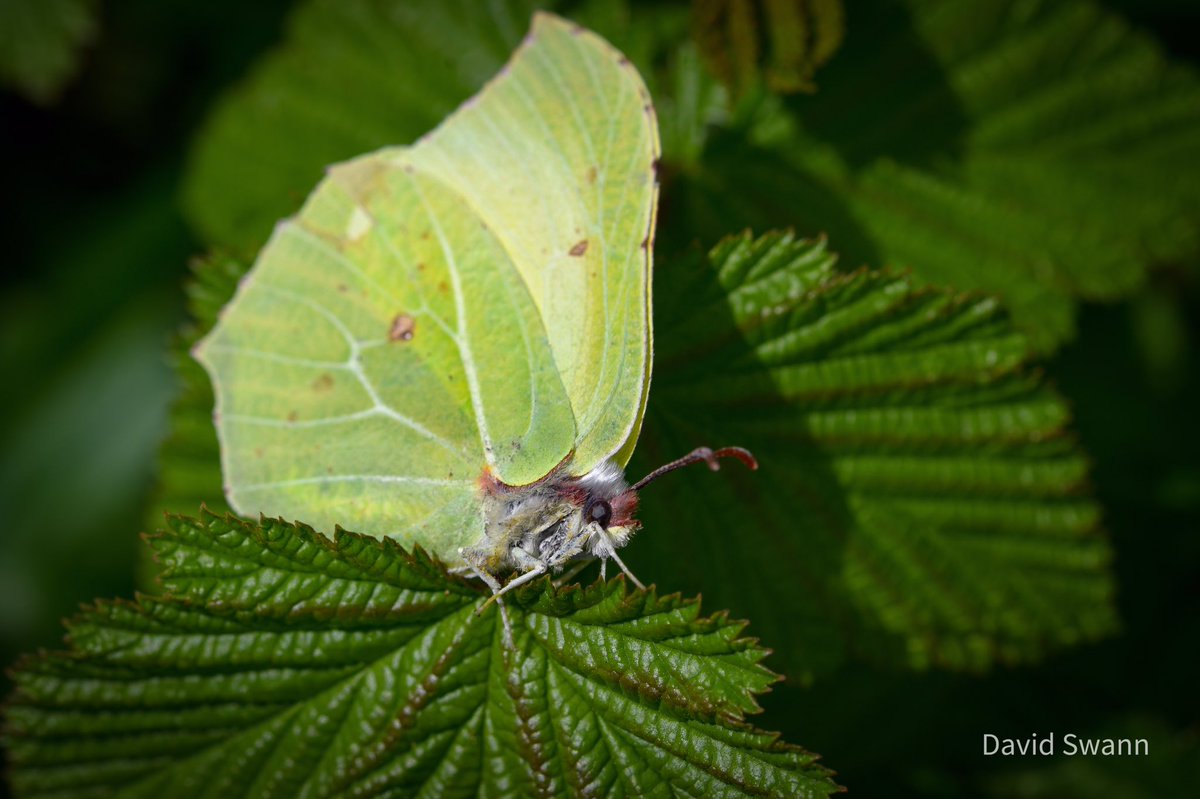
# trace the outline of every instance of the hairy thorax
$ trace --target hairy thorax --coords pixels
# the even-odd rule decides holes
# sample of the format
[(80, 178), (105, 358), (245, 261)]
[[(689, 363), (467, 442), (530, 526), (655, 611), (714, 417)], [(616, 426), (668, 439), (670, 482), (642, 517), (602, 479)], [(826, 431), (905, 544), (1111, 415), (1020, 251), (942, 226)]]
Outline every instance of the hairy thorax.
[(462, 552), (467, 563), (493, 575), (526, 570), (539, 563), (552, 572), (574, 560), (586, 557), (607, 557), (613, 549), (622, 546), (637, 527), (633, 515), (637, 505), (637, 495), (629, 489), (619, 466), (607, 460), (585, 475), (574, 477), (561, 467), (542, 480), (528, 486), (509, 486), (499, 481), (488, 471), (479, 480), (483, 503), (484, 535), (479, 544)]

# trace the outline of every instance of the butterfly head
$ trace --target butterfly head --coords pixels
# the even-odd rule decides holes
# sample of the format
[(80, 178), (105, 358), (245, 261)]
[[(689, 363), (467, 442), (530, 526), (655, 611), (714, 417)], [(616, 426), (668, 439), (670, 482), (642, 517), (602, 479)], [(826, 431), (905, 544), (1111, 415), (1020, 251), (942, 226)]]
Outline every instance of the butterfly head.
[(585, 475), (564, 482), (560, 489), (563, 496), (579, 513), (578, 528), (587, 534), (587, 551), (598, 556), (609, 548), (622, 546), (640, 525), (634, 517), (638, 504), (638, 493), (625, 481), (621, 468), (607, 459)]
[(660, 467), (632, 485), (626, 483), (621, 468), (611, 461), (605, 461), (584, 476), (564, 482), (561, 489), (564, 496), (581, 513), (580, 528), (588, 531), (586, 550), (592, 555), (602, 558), (613, 557), (614, 550), (624, 545), (641, 525), (633, 516), (637, 510), (640, 490), (665, 474), (693, 463), (705, 461), (713, 471), (719, 469), (719, 459), (731, 457), (741, 461), (750, 469), (757, 469), (757, 461), (748, 450), (738, 447), (728, 447), (715, 450), (702, 446), (685, 456)]
[[(663, 475), (687, 465), (703, 461), (716, 471), (719, 458), (734, 457), (755, 470), (758, 463), (746, 449), (731, 447), (715, 450), (702, 447), (651, 472), (632, 486), (625, 479), (621, 468), (608, 459), (581, 476), (570, 476), (559, 469), (529, 486), (507, 486), (486, 469), (480, 479), (484, 510), (485, 534), (478, 545), (460, 550), (460, 555), (476, 572), (495, 583), (497, 574), (520, 571), (520, 580), (509, 581), (516, 586), (543, 572), (558, 573), (573, 561), (593, 557), (605, 562), (614, 559), (639, 587), (616, 553), (641, 526), (635, 517), (641, 489)], [(498, 581), (492, 588), (500, 592)]]

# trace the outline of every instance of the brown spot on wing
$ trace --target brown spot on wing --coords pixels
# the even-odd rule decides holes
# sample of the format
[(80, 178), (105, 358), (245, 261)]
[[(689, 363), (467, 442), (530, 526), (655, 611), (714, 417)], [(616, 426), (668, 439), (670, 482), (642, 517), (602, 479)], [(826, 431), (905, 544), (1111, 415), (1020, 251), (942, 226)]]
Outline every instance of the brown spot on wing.
[(589, 243), (587, 239), (582, 239), (569, 249), (569, 255), (575, 257), (581, 257), (586, 253)]
[(312, 384), (312, 389), (317, 392), (322, 392), (327, 391), (332, 388), (334, 382), (332, 376), (327, 373), (324, 373), (317, 377)]
[(415, 334), (415, 321), (411, 315), (401, 313), (397, 315), (393, 320), (388, 332), (388, 339), (393, 342), (402, 341), (411, 341)]

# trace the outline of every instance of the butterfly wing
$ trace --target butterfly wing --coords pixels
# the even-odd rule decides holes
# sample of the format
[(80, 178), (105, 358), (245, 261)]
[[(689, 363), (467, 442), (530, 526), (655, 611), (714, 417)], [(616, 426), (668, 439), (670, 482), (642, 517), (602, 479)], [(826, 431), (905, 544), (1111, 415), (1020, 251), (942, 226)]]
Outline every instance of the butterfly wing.
[(537, 15), (533, 31), (500, 76), (416, 146), (386, 149), (332, 168), (296, 217), (279, 225), (219, 322), (195, 353), (213, 378), (227, 496), (237, 511), (298, 518), (328, 532), (335, 523), (425, 546), (448, 559), (482, 535), (478, 480), (485, 467), (506, 484), (521, 485), (539, 480), (573, 452), (572, 469), (580, 474), (633, 441), (644, 404), (649, 370), (649, 236), (654, 216), (657, 136), (646, 90), (633, 68), (599, 38), (550, 15)]
[(571, 471), (580, 475), (614, 454), (624, 465), (636, 439), (649, 385), (651, 339), (649, 294), (653, 227), (657, 195), (655, 172), (659, 149), (657, 125), (648, 91), (637, 72), (624, 56), (596, 35), (550, 14), (538, 13), (528, 37), (503, 72), (407, 154), (412, 163), (440, 177), (476, 208), (487, 209), (488, 219), (522, 275), (539, 310), (576, 419), (577, 438)]
[(385, 151), (333, 168), (295, 219), (280, 224), (213, 332), (196, 353), (214, 377), (225, 480), (230, 501), (239, 511), (296, 517), (327, 531), (337, 522), (450, 554), (479, 538), (476, 483), (486, 463), (505, 482), (532, 482), (569, 454), (575, 424), (537, 311), (519, 273), (490, 229), (444, 184), (402, 163)]

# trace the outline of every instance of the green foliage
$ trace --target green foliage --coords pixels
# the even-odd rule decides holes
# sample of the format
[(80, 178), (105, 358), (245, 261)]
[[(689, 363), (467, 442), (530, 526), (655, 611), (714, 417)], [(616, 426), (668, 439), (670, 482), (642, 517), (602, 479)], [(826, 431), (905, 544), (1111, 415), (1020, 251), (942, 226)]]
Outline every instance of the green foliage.
[[(131, 565), (139, 548), (135, 537), (154, 476), (154, 456), (166, 428), (166, 409), (175, 383), (162, 352), (164, 342), (181, 317), (173, 266), (188, 254), (184, 225), (162, 196), (164, 181), (156, 177), (106, 195), (106, 208), (77, 214), (61, 200), (53, 239), (26, 253), (19, 229), (29, 225), (31, 201), (17, 203), (9, 240), (15, 241), (14, 270), (0, 300), (0, 370), (11, 377), (0, 397), (0, 507), (5, 523), (0, 539), (0, 661), (8, 662), (24, 650), (59, 639), (60, 620), (87, 598), (133, 591)], [(37, 277), (22, 279), (16, 266), (36, 266)], [(43, 171), (40, 179), (57, 183)]]
[(199, 520), (171, 516), (167, 531), (150, 541), (164, 564), (165, 597), (95, 605), (70, 623), (70, 652), (30, 658), (18, 668), (6, 734), (12, 755), (14, 786), (22, 796), (457, 796), (566, 795), (825, 796), (838, 790), (814, 756), (747, 725), (743, 716), (758, 710), (754, 697), (778, 679), (759, 663), (766, 652), (723, 615), (702, 617), (697, 602), (626, 590), (623, 579), (556, 593), (546, 581), (509, 598), (515, 649), (508, 649), (495, 607), (476, 617), (482, 598), (476, 585), (450, 576), (420, 551), (410, 555), (394, 544), (340, 531), (332, 540), (279, 520), (251, 524), (205, 512)]
[(54, 100), (77, 70), (83, 47), (94, 37), (96, 30), (96, 0), (7, 0), (0, 4), (0, 83), (14, 88), (35, 102), (46, 104)]
[(997, 293), (1040, 350), (1048, 350), (1071, 336), (1076, 297), (1109, 300), (1137, 286), (1146, 266), (1196, 253), (1200, 192), (1200, 84), (1193, 73), (1166, 62), (1155, 45), (1091, 2), (1030, 2), (1015, 8), (1000, 0), (972, 3), (943, 1), (850, 3), (844, 47), (821, 72), (821, 92), (786, 103), (767, 97), (719, 134), (674, 190), (685, 232), (793, 225), (807, 234), (827, 233), (849, 263), (911, 267), (922, 282)]
[(848, 651), (878, 661), (969, 668), (1033, 658), (1054, 647), (1096, 637), (1114, 629), (1108, 547), (1098, 528), (1098, 507), (1087, 497), (1087, 463), (1066, 431), (1068, 409), (1029, 365), (1030, 346), (990, 298), (919, 288), (909, 276), (864, 270), (838, 275), (823, 244), (778, 234), (726, 240), (705, 259), (659, 265), (656, 292), (656, 372), (634, 475), (700, 443), (746, 445), (759, 457), (762, 468), (755, 474), (684, 472), (645, 491), (641, 511), (646, 530), (629, 550), (635, 569), (666, 585), (700, 587), (719, 604), (755, 619), (769, 641), (796, 643), (782, 650), (789, 673), (829, 669)]

